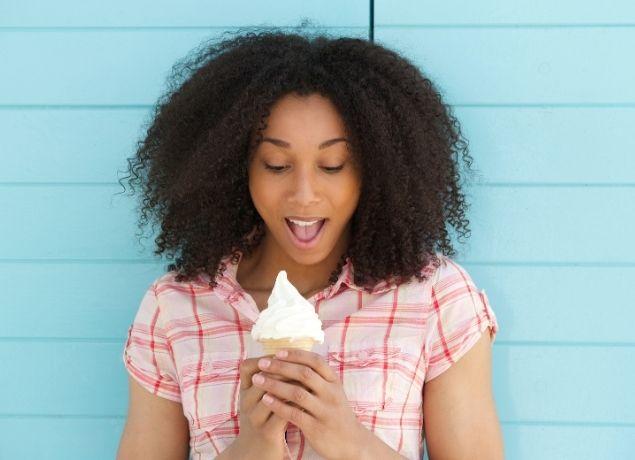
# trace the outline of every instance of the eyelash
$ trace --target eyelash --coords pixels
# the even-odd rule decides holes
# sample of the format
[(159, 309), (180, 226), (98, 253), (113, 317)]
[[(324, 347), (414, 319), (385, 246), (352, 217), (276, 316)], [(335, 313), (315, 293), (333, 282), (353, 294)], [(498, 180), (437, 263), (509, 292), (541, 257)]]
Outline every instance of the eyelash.
[[(280, 173), (282, 172), (284, 167), (280, 166), (282, 167), (271, 166), (267, 164), (265, 164), (266, 169), (268, 169), (275, 173)], [(329, 173), (335, 173), (343, 169), (344, 165), (340, 165), (342, 166), (331, 168), (329, 168), (325, 167), (324, 169)]]

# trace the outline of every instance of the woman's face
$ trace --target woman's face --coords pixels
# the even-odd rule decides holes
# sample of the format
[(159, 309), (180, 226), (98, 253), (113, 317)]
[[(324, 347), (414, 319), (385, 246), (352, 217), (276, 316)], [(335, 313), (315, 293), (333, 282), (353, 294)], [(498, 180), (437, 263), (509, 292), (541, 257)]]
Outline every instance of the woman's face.
[[(308, 265), (318, 263), (334, 251), (344, 252), (348, 244), (350, 220), (358, 204), (361, 186), (361, 175), (353, 160), (352, 153), (346, 139), (345, 126), (336, 109), (329, 99), (317, 94), (306, 96), (289, 94), (277, 101), (271, 109), (263, 139), (255, 151), (249, 166), (249, 188), (253, 203), (266, 225), (266, 244), (271, 248), (277, 248), (299, 263)], [(290, 219), (304, 221), (312, 225), (302, 226), (294, 223)]]

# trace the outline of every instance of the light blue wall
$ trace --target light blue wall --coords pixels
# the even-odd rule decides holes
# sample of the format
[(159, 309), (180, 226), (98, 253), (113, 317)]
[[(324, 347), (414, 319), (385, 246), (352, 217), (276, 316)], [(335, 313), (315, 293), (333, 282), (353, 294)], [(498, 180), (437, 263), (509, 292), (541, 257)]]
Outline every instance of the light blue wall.
[(548, 1), (508, 2), (497, 0), (425, 2), (401, 1), (396, 7), (384, 0), (377, 3), (375, 41), (400, 49), (434, 79), (461, 121), (482, 178), (472, 189), (472, 237), (461, 256), (477, 283), (486, 288), (501, 327), (494, 349), (494, 390), (508, 459), (635, 459), (635, 301), (633, 295), (635, 281), (635, 125), (635, 2)]
[[(472, 238), (457, 257), (486, 291), (502, 327), (494, 347), (494, 390), (508, 459), (631, 459), (635, 451), (635, 301), (632, 294), (635, 283), (635, 135), (635, 59), (635, 4), (629, 1), (599, 2), (407, 1), (375, 1), (375, 40), (405, 53), (434, 80), (460, 120), (482, 179), (470, 189)], [(369, 2), (232, 1), (153, 2), (35, 1), (0, 3), (0, 288), (2, 292), (0, 311), (0, 459), (114, 459), (127, 408), (127, 377), (120, 357), (126, 332), (146, 287), (165, 267), (152, 256), (150, 239), (140, 248), (136, 242), (134, 204), (117, 183), (152, 105), (163, 90), (171, 65), (206, 38), (237, 26), (259, 25), (294, 26), (305, 16), (334, 34), (368, 37)]]

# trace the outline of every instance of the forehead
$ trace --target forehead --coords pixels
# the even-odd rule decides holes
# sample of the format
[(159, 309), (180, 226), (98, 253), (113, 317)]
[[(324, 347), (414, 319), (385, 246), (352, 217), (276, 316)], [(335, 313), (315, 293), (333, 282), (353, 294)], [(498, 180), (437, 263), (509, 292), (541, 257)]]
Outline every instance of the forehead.
[(267, 128), (261, 133), (266, 136), (283, 139), (293, 145), (302, 145), (306, 143), (313, 145), (317, 145), (328, 139), (339, 137), (345, 137), (346, 133), (345, 124), (334, 104), (327, 98), (318, 94), (313, 94), (306, 96), (291, 94), (283, 97), (274, 103), (266, 120)]

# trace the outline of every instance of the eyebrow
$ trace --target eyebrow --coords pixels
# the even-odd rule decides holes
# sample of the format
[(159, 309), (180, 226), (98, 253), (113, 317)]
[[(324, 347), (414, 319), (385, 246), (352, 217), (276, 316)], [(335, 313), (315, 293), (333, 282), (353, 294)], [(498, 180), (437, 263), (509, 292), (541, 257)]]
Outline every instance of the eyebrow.
[[(291, 144), (283, 140), (275, 138), (268, 137), (264, 137), (262, 142), (269, 142), (275, 145), (280, 147), (287, 148), (291, 147)], [(319, 149), (323, 149), (328, 147), (340, 141), (349, 142), (347, 138), (339, 137), (340, 138), (335, 138), (322, 142), (318, 147)]]

